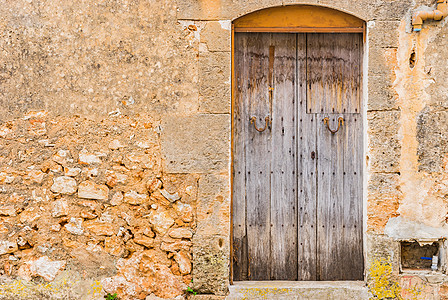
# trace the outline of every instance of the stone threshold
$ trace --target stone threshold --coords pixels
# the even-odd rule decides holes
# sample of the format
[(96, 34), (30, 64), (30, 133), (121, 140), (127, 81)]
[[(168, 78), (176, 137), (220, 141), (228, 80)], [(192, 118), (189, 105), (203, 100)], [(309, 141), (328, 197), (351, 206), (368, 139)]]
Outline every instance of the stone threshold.
[(364, 281), (324, 281), (320, 282), (314, 281), (300, 281), (296, 282), (290, 281), (238, 281), (229, 287), (230, 292), (226, 299), (231, 300), (248, 299), (282, 299), (287, 300), (306, 299), (315, 300), (320, 299), (349, 300), (347, 299), (360, 300), (369, 299), (368, 289)]

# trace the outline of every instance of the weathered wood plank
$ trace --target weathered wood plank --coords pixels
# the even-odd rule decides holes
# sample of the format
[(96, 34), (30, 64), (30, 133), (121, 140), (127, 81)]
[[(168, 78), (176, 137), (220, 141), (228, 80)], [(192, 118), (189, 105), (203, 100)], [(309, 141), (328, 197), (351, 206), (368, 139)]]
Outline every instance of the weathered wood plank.
[(234, 43), (235, 47), (235, 66), (239, 66), (235, 68), (234, 101), (234, 112), (233, 116), (234, 120), (233, 167), (233, 199), (232, 203), (233, 207), (233, 277), (235, 281), (248, 280), (248, 274), (247, 245), (246, 222), (246, 176), (245, 153), (245, 140), (247, 136), (248, 123), (247, 121), (248, 115), (247, 111), (248, 95), (244, 92), (244, 88), (248, 74), (248, 69), (244, 62), (247, 58), (247, 38), (245, 34), (236, 34)]
[(308, 52), (307, 85), (307, 112), (312, 113), (356, 113), (360, 112), (361, 69), (361, 56), (353, 53), (360, 54), (362, 44), (362, 34), (308, 34), (308, 48), (313, 50)]
[[(246, 201), (247, 205), (246, 216), (248, 251), (248, 276), (250, 280), (270, 280), (271, 255), (270, 250), (270, 205), (270, 188), (271, 132), (269, 128), (262, 132), (258, 132), (253, 124), (249, 124), (246, 140)], [(246, 90), (248, 103), (248, 117), (246, 122), (250, 123), (249, 118), (253, 116), (257, 118), (257, 126), (263, 128), (265, 124), (265, 117), (271, 114), (268, 95), (268, 78), (270, 34), (263, 34), (253, 33), (247, 35), (247, 55), (243, 63), (249, 67)]]
[(296, 34), (273, 34), (270, 45), (275, 47), (274, 74), (273, 108), (272, 127), (271, 188), (271, 280), (297, 280), (297, 200), (296, 193), (297, 189), (296, 174), (296, 122), (295, 118), (296, 104), (295, 98), (296, 64)]
[(344, 204), (343, 213), (344, 227), (341, 237), (344, 241), (345, 246), (343, 255), (345, 258), (345, 263), (343, 266), (343, 280), (362, 280), (364, 268), (363, 249), (363, 223), (362, 218), (363, 214), (362, 191), (363, 182), (362, 165), (363, 142), (362, 137), (362, 124), (363, 122), (361, 114), (352, 114), (346, 116), (347, 120), (346, 122), (347, 126), (344, 149)]
[(297, 39), (297, 97), (298, 101), (297, 118), (297, 144), (298, 154), (297, 158), (298, 162), (297, 178), (298, 190), (298, 280), (317, 280), (316, 269), (316, 213), (316, 164), (318, 156), (316, 145), (316, 121), (315, 116), (306, 112), (306, 34), (298, 34)]
[[(329, 115), (319, 113), (318, 118), (318, 137), (317, 141), (319, 154), (318, 169), (318, 237), (318, 250), (319, 280), (342, 280), (342, 269), (345, 259), (342, 255), (345, 246), (342, 242), (341, 235), (343, 231), (343, 207), (345, 199), (343, 188), (343, 165), (344, 153), (343, 148), (346, 128), (343, 125), (338, 132), (333, 134), (328, 129), (322, 120)], [(338, 118), (341, 115), (330, 115), (329, 118), (330, 128), (335, 130), (338, 126)]]

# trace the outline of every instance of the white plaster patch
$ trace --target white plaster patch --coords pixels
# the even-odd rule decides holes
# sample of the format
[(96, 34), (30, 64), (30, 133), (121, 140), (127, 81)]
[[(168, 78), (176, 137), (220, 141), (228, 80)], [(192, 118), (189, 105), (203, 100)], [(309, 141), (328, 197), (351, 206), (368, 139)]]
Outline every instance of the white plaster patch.
[(446, 225), (439, 227), (431, 227), (419, 222), (407, 220), (400, 216), (398, 217), (389, 219), (388, 223), (386, 225), (384, 232), (388, 236), (397, 240), (405, 240), (428, 241), (434, 241), (439, 239), (448, 237), (448, 226)]
[(221, 28), (225, 30), (229, 30), (230, 32), (231, 28), (231, 21), (229, 20), (220, 20), (222, 21), (218, 21), (221, 26)]

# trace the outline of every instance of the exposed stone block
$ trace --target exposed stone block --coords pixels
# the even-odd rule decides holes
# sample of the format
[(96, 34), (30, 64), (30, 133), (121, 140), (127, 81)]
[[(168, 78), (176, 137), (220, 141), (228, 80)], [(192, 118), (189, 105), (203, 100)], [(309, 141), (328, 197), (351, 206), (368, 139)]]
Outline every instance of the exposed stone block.
[(229, 245), (228, 236), (218, 236), (214, 235), (208, 236), (203, 235), (199, 236), (193, 236), (193, 289), (201, 293), (205, 294), (226, 295), (228, 291), (229, 279)]
[(187, 0), (189, 1), (181, 1), (177, 0), (178, 12), (178, 19), (203, 20), (231, 20), (248, 13), (254, 11), (264, 8), (273, 6), (277, 6), (283, 4), (279, 1), (271, 0), (263, 0), (259, 1), (255, 0), (245, 0), (236, 2), (229, 0), (224, 0), (215, 3)]
[(200, 105), (200, 111), (210, 113), (230, 113), (231, 99), (231, 80), (230, 76), (231, 70), (230, 52), (206, 52), (204, 53), (200, 53), (199, 62), (199, 77), (200, 81), (199, 85)]
[(57, 177), (53, 179), (53, 184), (51, 187), (51, 191), (57, 193), (70, 195), (75, 193), (77, 190), (77, 185), (76, 180), (70, 177), (66, 176), (60, 176), (62, 177)]
[(95, 182), (89, 180), (87, 181), (81, 182), (78, 187), (78, 197), (81, 198), (90, 199), (103, 200), (107, 200), (108, 198), (109, 190), (107, 186), (105, 185), (100, 185), (95, 183)]
[(383, 110), (395, 110), (399, 108), (398, 103), (398, 94), (394, 89), (392, 85), (393, 81), (390, 77), (380, 76), (370, 76), (368, 82), (368, 104), (367, 102), (368, 111)]
[(370, 165), (370, 170), (373, 172), (400, 172), (399, 164), (401, 149), (401, 145), (399, 133), (400, 124), (399, 124), (401, 112), (397, 111), (386, 111), (382, 112), (368, 112), (368, 130), (369, 138), (368, 153)]
[(385, 0), (381, 1), (372, 2), (374, 8), (372, 14), (373, 19), (384, 20), (400, 20), (406, 17), (411, 15), (415, 7), (415, 3), (411, 0), (398, 1), (392, 0)]
[(394, 241), (393, 239), (383, 235), (373, 234), (369, 233), (365, 235), (366, 239), (366, 270), (368, 270), (367, 276), (369, 276), (371, 266), (373, 262), (381, 260), (391, 264), (393, 272), (396, 276), (399, 272), (399, 257), (400, 245), (398, 241)]
[(212, 21), (206, 22), (205, 27), (201, 30), (200, 35), (200, 42), (206, 44), (209, 51), (215, 51), (230, 52), (231, 48), (231, 20), (226, 20), (224, 21)]
[(368, 74), (369, 78), (372, 76), (383, 76), (387, 78), (394, 79), (395, 77), (395, 69), (397, 65), (397, 48), (382, 48), (373, 45), (369, 45), (368, 60)]
[(443, 162), (444, 158), (448, 152), (448, 132), (447, 128), (448, 120), (448, 111), (444, 110), (434, 110), (427, 107), (418, 115), (417, 126), (418, 154), (419, 158), (419, 170), (429, 172), (427, 173), (440, 172), (443, 166)]
[(394, 173), (373, 173), (369, 176), (368, 187), (367, 218), (367, 231), (373, 231), (377, 233), (383, 233), (384, 229), (389, 218), (398, 216), (398, 210), (402, 194), (400, 188), (399, 175)]
[(391, 48), (398, 48), (398, 41), (399, 33), (398, 28), (400, 25), (400, 21), (384, 21), (376, 20), (369, 23), (368, 32), (369, 45), (372, 47)]
[(198, 204), (196, 213), (197, 217), (197, 222), (196, 235), (199, 236), (221, 235), (230, 234), (229, 230), (230, 228), (230, 178), (226, 175), (218, 175), (208, 174), (201, 177), (199, 181), (198, 200)]

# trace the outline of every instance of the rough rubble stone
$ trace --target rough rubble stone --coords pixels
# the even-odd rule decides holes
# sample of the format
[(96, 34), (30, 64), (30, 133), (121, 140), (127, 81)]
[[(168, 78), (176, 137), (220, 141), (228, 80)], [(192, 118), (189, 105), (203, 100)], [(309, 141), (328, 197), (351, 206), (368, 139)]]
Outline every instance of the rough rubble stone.
[(170, 229), (169, 234), (170, 237), (178, 239), (186, 238), (189, 239), (193, 236), (193, 234), (191, 230), (187, 228), (183, 228), (181, 227), (179, 228), (174, 228)]
[(106, 200), (108, 199), (109, 189), (106, 185), (100, 185), (95, 183), (95, 182), (89, 180), (87, 181), (81, 182), (78, 187), (78, 197), (80, 198), (91, 199), (102, 200)]
[(96, 235), (111, 236), (116, 234), (117, 232), (117, 226), (111, 223), (106, 223), (94, 221), (87, 221), (83, 223), (83, 226), (88, 230)]
[(70, 217), (70, 222), (64, 225), (65, 229), (71, 233), (77, 235), (79, 235), (83, 234), (84, 231), (82, 227), (83, 219), (81, 218), (76, 218), (72, 217), (71, 219)]
[(66, 167), (64, 169), (64, 175), (67, 176), (71, 177), (75, 177), (81, 173), (81, 168), (75, 167), (76, 168)]
[(14, 206), (15, 205), (1, 205), (0, 208), (0, 216), (16, 216), (16, 210)]
[(66, 176), (60, 176), (62, 177), (57, 177), (53, 179), (53, 184), (51, 187), (51, 191), (56, 193), (72, 195), (73, 194), (77, 191), (77, 185), (76, 180), (70, 177)]
[(148, 217), (149, 217), (149, 221), (154, 227), (154, 231), (162, 236), (165, 235), (168, 230), (174, 223), (174, 219), (173, 219), (168, 211), (158, 210), (156, 211), (151, 211)]
[(168, 200), (172, 203), (176, 202), (177, 200), (181, 199), (181, 198), (177, 192), (173, 194), (171, 194), (167, 191), (164, 189), (160, 189), (160, 193)]
[(114, 193), (111, 199), (110, 204), (114, 206), (120, 205), (123, 201), (124, 197), (122, 192), (117, 192), (115, 193)]
[(179, 267), (179, 270), (183, 275), (191, 273), (191, 261), (189, 255), (184, 251), (180, 251), (174, 255), (174, 259), (177, 263)]
[(64, 261), (51, 261), (47, 256), (43, 256), (34, 262), (34, 266), (36, 274), (42, 277), (46, 280), (49, 281), (53, 281), (58, 273), (65, 268), (66, 262)]
[(79, 152), (79, 156), (78, 161), (80, 164), (100, 164), (101, 162), (101, 160), (97, 155), (89, 153), (85, 148)]
[(8, 241), (6, 240), (1, 240), (0, 243), (0, 255), (9, 254), (7, 253), (12, 253), (18, 250), (18, 248), (17, 243)]
[(124, 194), (124, 202), (128, 203), (132, 205), (139, 205), (144, 203), (148, 201), (149, 200), (149, 196), (146, 194), (140, 194), (134, 191), (131, 191)]
[(66, 200), (58, 200), (53, 203), (53, 205), (52, 216), (56, 218), (58, 217), (65, 216), (69, 214), (69, 209), (68, 204)]

